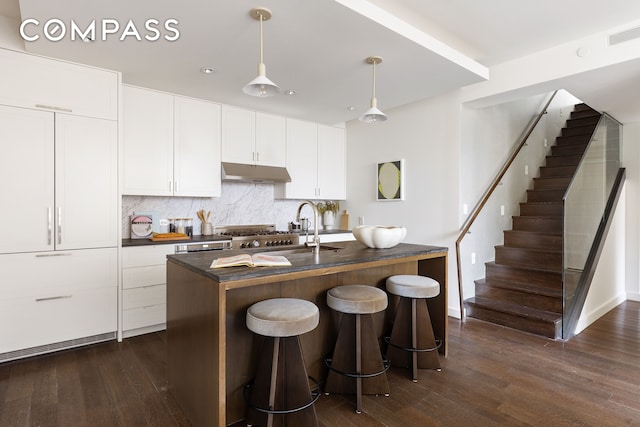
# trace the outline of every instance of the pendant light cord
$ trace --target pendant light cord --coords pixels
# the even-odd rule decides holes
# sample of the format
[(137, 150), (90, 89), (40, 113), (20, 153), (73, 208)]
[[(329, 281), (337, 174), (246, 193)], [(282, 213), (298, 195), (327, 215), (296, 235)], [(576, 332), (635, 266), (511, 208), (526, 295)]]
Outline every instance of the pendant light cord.
[(259, 15), (260, 17), (260, 63), (264, 63), (263, 58), (263, 15), (260, 11)]
[(376, 61), (373, 61), (373, 87), (372, 91), (373, 99), (377, 98), (376, 97)]

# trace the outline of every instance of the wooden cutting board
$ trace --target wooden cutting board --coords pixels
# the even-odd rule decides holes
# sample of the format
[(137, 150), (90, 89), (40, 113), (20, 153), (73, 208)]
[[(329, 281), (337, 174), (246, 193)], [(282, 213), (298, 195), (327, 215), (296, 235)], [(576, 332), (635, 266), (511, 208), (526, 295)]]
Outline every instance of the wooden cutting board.
[(189, 236), (185, 234), (177, 234), (176, 232), (176, 235), (170, 236), (153, 236), (149, 239), (152, 241), (169, 241), (186, 240), (190, 240)]

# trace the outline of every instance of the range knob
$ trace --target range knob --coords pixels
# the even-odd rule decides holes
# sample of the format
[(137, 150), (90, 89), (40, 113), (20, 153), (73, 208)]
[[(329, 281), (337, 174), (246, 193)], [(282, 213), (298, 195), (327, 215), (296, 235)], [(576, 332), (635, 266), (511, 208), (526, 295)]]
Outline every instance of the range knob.
[(249, 244), (254, 247), (259, 247), (260, 245), (259, 241), (258, 240), (254, 240)]

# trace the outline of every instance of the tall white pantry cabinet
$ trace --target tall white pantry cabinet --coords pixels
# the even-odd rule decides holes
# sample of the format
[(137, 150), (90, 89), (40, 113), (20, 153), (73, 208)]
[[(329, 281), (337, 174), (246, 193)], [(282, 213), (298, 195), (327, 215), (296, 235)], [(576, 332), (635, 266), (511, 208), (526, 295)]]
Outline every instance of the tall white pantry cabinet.
[(5, 161), (0, 169), (0, 195), (2, 234), (0, 241), (0, 268), (3, 272), (0, 284), (0, 343), (0, 362), (26, 356), (103, 340), (115, 338), (117, 329), (118, 222), (118, 73), (0, 49), (0, 130), (0, 143)]

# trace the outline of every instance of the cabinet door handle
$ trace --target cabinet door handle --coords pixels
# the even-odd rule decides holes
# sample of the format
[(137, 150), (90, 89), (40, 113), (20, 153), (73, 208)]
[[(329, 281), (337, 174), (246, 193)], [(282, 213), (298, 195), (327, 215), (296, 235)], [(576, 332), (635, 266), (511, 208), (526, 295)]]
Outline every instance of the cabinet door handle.
[(172, 181), (170, 181), (172, 180), (168, 181), (168, 188), (169, 192), (172, 192), (173, 190)]
[(69, 252), (66, 253), (62, 252), (56, 252), (54, 253), (38, 254), (34, 255), (38, 258), (53, 257), (67, 256), (71, 256), (73, 254)]
[(64, 299), (72, 298), (72, 295), (60, 295), (59, 296), (47, 297), (41, 298), (37, 298), (36, 297), (35, 302), (40, 302), (53, 300)]
[(177, 181), (175, 181), (174, 187), (174, 191), (176, 194), (179, 190), (179, 182)]
[(259, 152), (256, 152), (256, 162), (259, 162), (260, 160), (259, 156)]
[(58, 216), (57, 220), (58, 226), (57, 224), (58, 230), (57, 229), (58, 234), (58, 244), (62, 244), (62, 209), (60, 206), (56, 209), (58, 209)]
[(51, 207), (47, 207), (47, 245), (51, 245), (52, 243), (52, 222)]
[(69, 113), (73, 111), (71, 108), (65, 107), (61, 107), (48, 105), (40, 104), (36, 104), (35, 107), (38, 108), (44, 109), (53, 110), (64, 112), (69, 112)]

